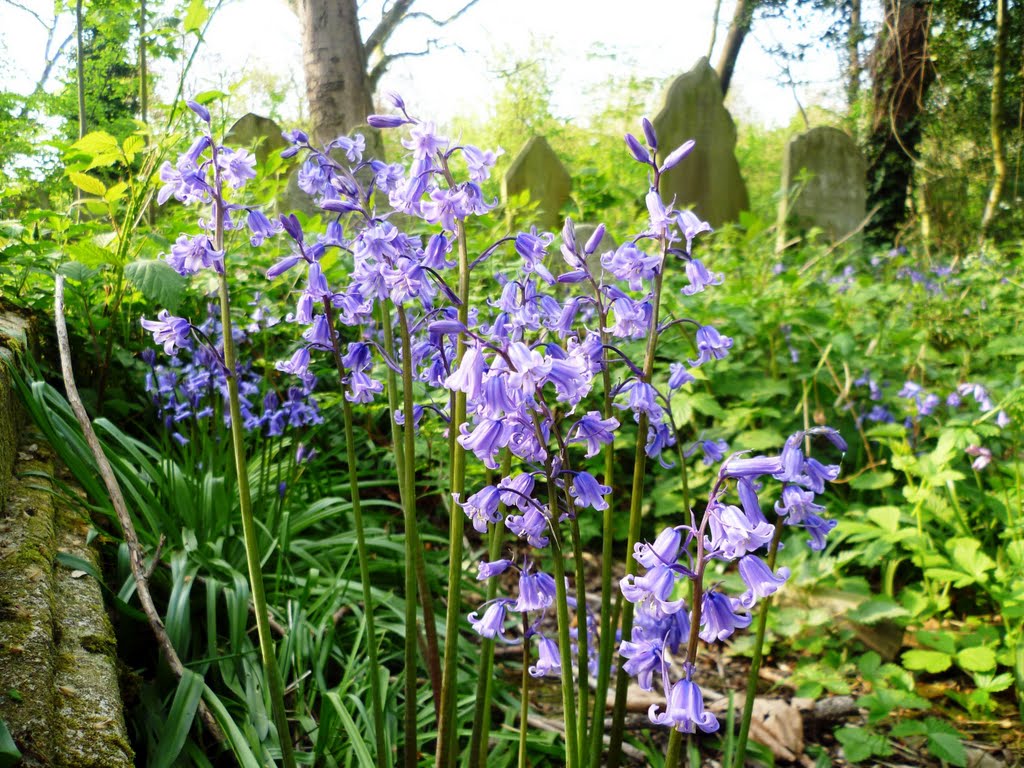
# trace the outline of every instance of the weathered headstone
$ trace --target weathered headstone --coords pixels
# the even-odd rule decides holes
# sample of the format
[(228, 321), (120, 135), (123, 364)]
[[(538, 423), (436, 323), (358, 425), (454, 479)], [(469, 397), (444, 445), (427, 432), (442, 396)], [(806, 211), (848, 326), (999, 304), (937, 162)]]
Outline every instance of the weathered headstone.
[(502, 181), (502, 194), (505, 201), (526, 192), (530, 200), (539, 204), (536, 216), (530, 221), (540, 229), (558, 231), (563, 223), (560, 214), (561, 206), (570, 199), (571, 179), (563, 164), (544, 137), (533, 137), (525, 145), (513, 161)]
[(661, 157), (692, 138), (696, 143), (688, 157), (664, 175), (661, 190), (666, 204), (675, 196), (677, 208), (692, 207), (696, 215), (715, 226), (737, 220), (740, 212), (749, 208), (749, 198), (734, 151), (737, 137), (735, 125), (724, 105), (719, 76), (704, 57), (691, 70), (677, 78), (668, 89), (663, 107), (653, 121), (657, 133)]
[(818, 228), (829, 242), (837, 242), (856, 230), (862, 224), (866, 214), (865, 160), (853, 139), (843, 131), (830, 127), (816, 127), (789, 141), (783, 160), (782, 183), (783, 194), (779, 212), (779, 243), (784, 242), (788, 232)]
[(288, 145), (282, 135), (282, 128), (272, 119), (251, 113), (247, 113), (230, 127), (225, 136), (225, 145), (246, 148), (253, 151), (260, 165), (264, 164), (272, 152), (283, 150)]

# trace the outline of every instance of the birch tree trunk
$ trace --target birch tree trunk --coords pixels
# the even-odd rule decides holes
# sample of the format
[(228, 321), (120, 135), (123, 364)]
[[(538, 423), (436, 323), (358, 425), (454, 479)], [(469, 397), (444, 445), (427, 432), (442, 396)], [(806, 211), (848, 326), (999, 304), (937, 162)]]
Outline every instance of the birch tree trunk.
[(1003, 126), (1003, 99), (1005, 87), (1005, 64), (1008, 30), (1006, 20), (1007, 0), (996, 0), (996, 35), (992, 75), (991, 114), (991, 137), (993, 152), (994, 177), (981, 222), (981, 238), (986, 236), (996, 216), (1006, 183), (1008, 172)]

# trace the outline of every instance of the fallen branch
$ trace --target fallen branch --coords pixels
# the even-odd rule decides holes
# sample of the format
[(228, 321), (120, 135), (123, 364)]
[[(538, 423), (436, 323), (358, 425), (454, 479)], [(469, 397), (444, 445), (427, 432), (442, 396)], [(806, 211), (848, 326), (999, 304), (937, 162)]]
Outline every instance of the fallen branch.
[[(71, 364), (70, 347), (64, 312), (64, 276), (57, 274), (55, 288), (55, 324), (61, 363), (62, 375), (68, 400), (79, 423), (109, 494), (129, 550), (129, 560), (140, 603), (148, 619), (151, 628), (175, 677), (180, 680), (184, 673), (184, 667), (173, 646), (151, 596), (148, 586), (148, 569), (144, 561), (144, 555), (132, 520), (118, 482), (98, 440), (90, 419), (78, 393)], [(224, 742), (225, 738), (214, 717), (204, 702), (199, 701), (199, 713), (208, 730), (220, 742)]]

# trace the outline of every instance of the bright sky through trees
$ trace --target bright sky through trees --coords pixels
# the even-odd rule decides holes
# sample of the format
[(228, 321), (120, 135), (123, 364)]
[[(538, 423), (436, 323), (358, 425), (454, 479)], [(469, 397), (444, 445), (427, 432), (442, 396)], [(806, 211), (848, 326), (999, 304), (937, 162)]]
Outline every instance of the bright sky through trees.
[[(688, 69), (709, 48), (714, 0), (659, 1), (625, 5), (602, 0), (481, 0), (464, 15), (442, 31), (424, 21), (408, 23), (395, 34), (388, 50), (422, 50), (427, 37), (439, 37), (451, 46), (426, 56), (397, 60), (382, 81), (382, 88), (399, 91), (422, 115), (484, 114), (501, 83), (497, 70), (525, 56), (545, 56), (557, 115), (578, 119), (594, 112), (606, 83), (633, 76), (665, 80)], [(219, 11), (191, 78), (191, 90), (224, 89), (246, 74), (261, 73), (280, 86), (290, 84), (282, 112), (293, 119), (299, 114), (302, 77), (298, 21), (283, 0), (235, 0)], [(758, 22), (743, 49), (730, 98), (734, 115), (770, 125), (785, 122), (797, 111), (792, 88), (779, 84), (780, 66), (763, 48), (819, 39), (825, 23), (813, 18), (807, 30), (795, 30), (780, 22)], [(44, 29), (24, 11), (0, 2), (0, 44), (7, 66), (0, 66), (1, 86), (30, 91), (43, 67)], [(793, 67), (797, 95), (803, 103), (839, 104), (841, 51), (822, 48), (810, 51), (806, 61)], [(460, 8), (463, 0), (434, 0), (421, 4), (441, 19)], [(260, 112), (268, 110), (259, 86), (245, 90), (243, 107)], [(723, 41), (734, 3), (722, 0), (717, 43)], [(24, 5), (48, 20), (52, 13), (52, 2), (27, 0)], [(366, 3), (369, 26), (379, 18), (378, 3)], [(166, 92), (175, 76), (167, 66), (161, 71)], [(70, 15), (60, 29), (71, 32)]]

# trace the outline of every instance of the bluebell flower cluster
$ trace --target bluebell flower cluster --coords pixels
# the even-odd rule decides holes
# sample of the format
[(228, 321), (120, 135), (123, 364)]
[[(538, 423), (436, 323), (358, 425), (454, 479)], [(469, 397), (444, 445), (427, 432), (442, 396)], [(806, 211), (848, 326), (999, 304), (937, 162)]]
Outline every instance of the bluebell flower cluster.
[[(822, 550), (836, 521), (823, 518), (824, 508), (815, 500), (838, 475), (839, 465), (825, 465), (803, 452), (806, 439), (824, 437), (842, 452), (847, 446), (837, 431), (822, 426), (791, 435), (779, 455), (750, 457), (738, 453), (724, 459), (702, 518), (664, 529), (653, 542), (638, 544), (632, 556), (645, 572), (625, 577), (619, 584), (624, 598), (635, 605), (637, 620), (630, 639), (621, 643), (619, 653), (625, 659), (624, 668), (646, 690), (652, 690), (657, 675), (667, 699), (664, 706), (651, 705), (650, 720), (686, 733), (717, 731), (718, 720), (704, 707), (700, 688), (694, 680), (698, 639), (708, 643), (723, 641), (752, 624), (751, 610), (762, 600), (776, 593), (791, 575), (787, 567), (772, 570), (763, 558), (778, 545), (782, 525), (805, 529), (811, 549)], [(736, 564), (746, 590), (738, 596), (727, 595), (719, 584), (704, 585), (705, 569), (712, 560)], [(782, 483), (774, 508), (774, 522), (769, 522), (762, 509), (766, 481)], [(679, 656), (680, 679), (672, 681), (672, 658)], [(687, 605), (685, 583), (693, 584), (694, 605)], [(736, 503), (730, 503), (729, 490), (734, 490)]]

